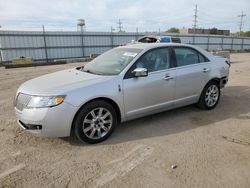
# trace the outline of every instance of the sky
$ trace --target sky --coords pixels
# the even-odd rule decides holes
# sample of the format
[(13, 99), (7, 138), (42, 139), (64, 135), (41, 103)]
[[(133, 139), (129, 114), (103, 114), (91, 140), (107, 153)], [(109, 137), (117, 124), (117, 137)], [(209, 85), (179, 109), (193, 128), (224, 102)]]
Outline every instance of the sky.
[(118, 30), (118, 21), (121, 20), (124, 31), (131, 32), (135, 32), (137, 27), (139, 32), (151, 31), (165, 31), (171, 27), (184, 28), (190, 28), (193, 24), (195, 3), (198, 7), (198, 20), (197, 24), (199, 28), (209, 28), (216, 27), (220, 29), (229, 29), (233, 32), (239, 31), (239, 16), (242, 12), (247, 15), (243, 19), (243, 30), (250, 30), (250, 0), (162, 0), (101, 0), (15, 0), (0, 0), (0, 30), (42, 30), (42, 25), (45, 25), (45, 30), (66, 31), (75, 31), (78, 18), (85, 19), (86, 25), (86, 31), (110, 31), (112, 26), (116, 30)]

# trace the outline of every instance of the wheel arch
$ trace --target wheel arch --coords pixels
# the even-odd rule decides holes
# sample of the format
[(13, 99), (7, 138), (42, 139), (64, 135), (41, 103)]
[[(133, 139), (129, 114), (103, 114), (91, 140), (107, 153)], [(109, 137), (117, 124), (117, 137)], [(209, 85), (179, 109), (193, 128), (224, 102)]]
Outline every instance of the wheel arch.
[(197, 104), (200, 108), (208, 110), (212, 109), (217, 105), (218, 101), (216, 102), (215, 106), (211, 108), (205, 107), (205, 106), (201, 100), (202, 99), (202, 95), (205, 90), (206, 86), (207, 88), (209, 84), (213, 82), (214, 82), (218, 85), (219, 91), (219, 99), (220, 97), (220, 85), (221, 79), (217, 77), (210, 79), (203, 88), (201, 93), (200, 94), (199, 99)]
[(210, 79), (207, 83), (206, 85), (211, 82), (216, 82), (219, 86), (220, 82), (221, 79), (217, 77), (213, 77), (215, 78)]
[(202, 93), (204, 89), (209, 83), (214, 82), (216, 82), (220, 87), (220, 81), (221, 79), (217, 77), (213, 77), (215, 78), (210, 79), (204, 86), (200, 92), (199, 95), (199, 100), (200, 98)]
[(81, 106), (77, 111), (74, 116), (71, 126), (71, 132), (73, 129), (74, 123), (77, 116), (81, 109), (84, 108), (85, 105), (92, 102), (97, 101), (104, 101), (112, 105), (112, 106), (115, 110), (116, 112), (118, 124), (119, 123), (121, 122), (121, 111), (117, 103), (113, 100), (109, 98), (105, 97), (98, 97), (93, 99), (92, 99), (88, 101), (81, 105)]
[(208, 84), (212, 82), (216, 82), (220, 88), (220, 83), (221, 79), (217, 77), (213, 77), (215, 78), (210, 79), (204, 86), (202, 90), (203, 92), (204, 89)]

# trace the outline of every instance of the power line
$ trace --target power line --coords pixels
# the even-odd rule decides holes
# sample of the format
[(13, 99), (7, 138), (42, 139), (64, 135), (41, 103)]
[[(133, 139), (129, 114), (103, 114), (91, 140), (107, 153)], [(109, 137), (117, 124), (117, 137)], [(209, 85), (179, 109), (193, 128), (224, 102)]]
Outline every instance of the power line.
[(195, 11), (194, 9), (195, 12), (194, 17), (194, 21), (193, 19), (194, 23), (193, 27), (194, 29), (194, 35), (196, 33), (197, 23), (198, 22), (197, 17), (198, 19), (197, 10), (197, 3), (195, 6)]
[(240, 37), (241, 33), (243, 25), (243, 18), (247, 15), (243, 13), (243, 10), (242, 13), (239, 15), (237, 16), (240, 17), (239, 28), (239, 35)]

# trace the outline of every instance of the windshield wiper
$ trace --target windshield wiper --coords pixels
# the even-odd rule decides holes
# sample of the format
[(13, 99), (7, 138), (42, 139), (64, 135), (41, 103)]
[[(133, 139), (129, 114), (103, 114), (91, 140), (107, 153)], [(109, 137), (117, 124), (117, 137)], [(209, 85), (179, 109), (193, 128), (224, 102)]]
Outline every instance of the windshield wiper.
[(82, 69), (82, 71), (93, 74), (99, 75), (103, 75), (104, 74), (94, 72), (89, 70), (89, 69), (86, 70)]
[(75, 68), (80, 71), (86, 72), (91, 74), (100, 75), (105, 75), (103, 73), (99, 73), (92, 71), (88, 69), (84, 69), (84, 66), (80, 67)]

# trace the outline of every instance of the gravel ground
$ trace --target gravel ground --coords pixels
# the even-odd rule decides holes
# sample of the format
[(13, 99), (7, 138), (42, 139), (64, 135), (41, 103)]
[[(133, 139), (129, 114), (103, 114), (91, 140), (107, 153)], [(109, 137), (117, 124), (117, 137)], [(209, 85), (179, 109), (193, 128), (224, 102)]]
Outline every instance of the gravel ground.
[[(13, 97), (19, 85), (25, 81), (34, 77), (59, 70), (77, 66), (79, 63), (63, 65), (10, 69), (0, 68), (0, 187), (124, 187), (237, 187), (246, 188), (250, 187), (250, 53), (240, 54), (231, 54), (231, 61), (234, 62), (231, 67), (230, 80), (227, 86), (223, 89), (221, 100), (217, 107), (211, 111), (202, 111), (194, 106), (190, 106), (150, 116), (121, 124), (107, 141), (96, 145), (83, 144), (72, 138), (42, 138), (36, 137), (24, 131), (17, 125), (13, 109)], [(170, 167), (176, 165), (174, 169)]]

